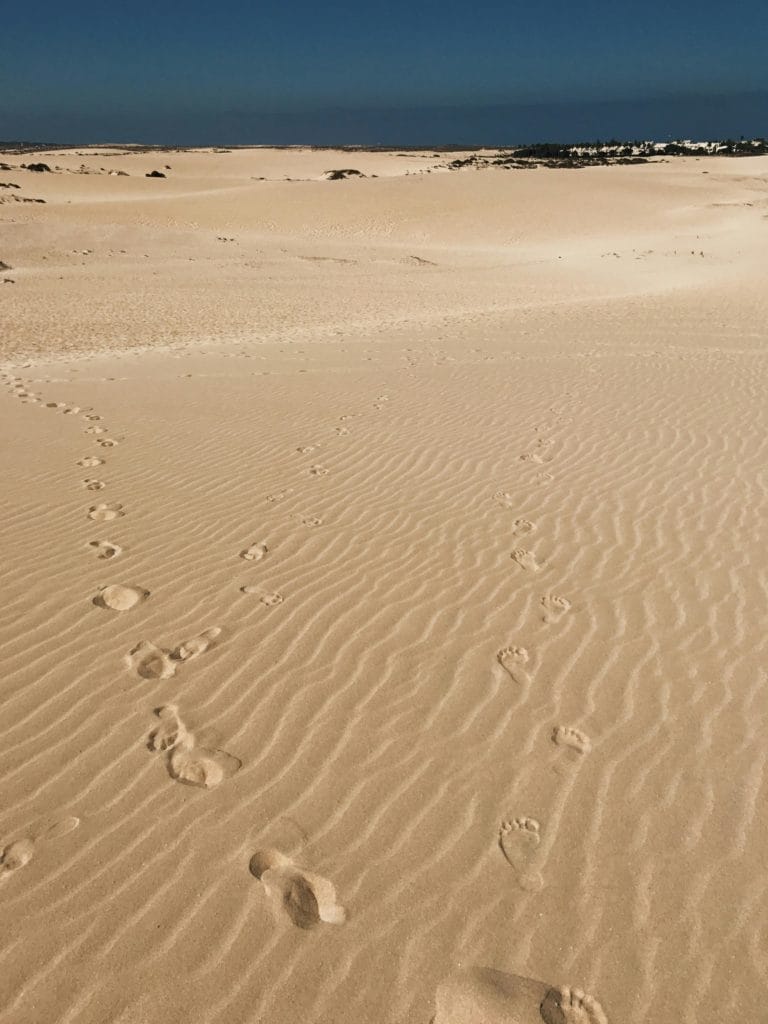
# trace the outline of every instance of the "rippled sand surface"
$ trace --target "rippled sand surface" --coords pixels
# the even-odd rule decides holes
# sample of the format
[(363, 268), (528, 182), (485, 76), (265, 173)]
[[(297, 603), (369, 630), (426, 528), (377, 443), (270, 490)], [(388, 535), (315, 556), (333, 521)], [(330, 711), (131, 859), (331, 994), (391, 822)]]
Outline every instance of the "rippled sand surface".
[[(58, 171), (37, 174), (18, 167), (33, 158), (1, 153), (0, 221), (0, 451), (3, 614), (0, 623), (0, 1016), (1, 1024), (429, 1024), (516, 1022), (700, 1024), (760, 1020), (767, 1000), (766, 612), (768, 158), (687, 160), (579, 170), (447, 171), (445, 156), (288, 151), (133, 153), (117, 147), (35, 155)], [(366, 175), (329, 182), (323, 172), (348, 166)]]

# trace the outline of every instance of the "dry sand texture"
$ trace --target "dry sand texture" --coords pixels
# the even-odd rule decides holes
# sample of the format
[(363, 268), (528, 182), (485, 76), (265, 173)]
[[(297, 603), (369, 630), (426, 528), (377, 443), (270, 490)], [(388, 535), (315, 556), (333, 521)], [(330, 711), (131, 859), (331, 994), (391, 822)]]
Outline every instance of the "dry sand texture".
[[(762, 1020), (767, 1000), (766, 567), (768, 160), (686, 159), (634, 167), (447, 173), (432, 154), (333, 154), (296, 150), (141, 154), (102, 149), (35, 156), (66, 171), (36, 175), (7, 153), (0, 194), (0, 273), (3, 591), (0, 631), (0, 1023), (5, 1024), (428, 1024), (477, 1024), (478, 1004), (525, 1024), (546, 1012), (555, 1024), (705, 1024)], [(324, 170), (356, 166), (366, 178), (324, 181)]]

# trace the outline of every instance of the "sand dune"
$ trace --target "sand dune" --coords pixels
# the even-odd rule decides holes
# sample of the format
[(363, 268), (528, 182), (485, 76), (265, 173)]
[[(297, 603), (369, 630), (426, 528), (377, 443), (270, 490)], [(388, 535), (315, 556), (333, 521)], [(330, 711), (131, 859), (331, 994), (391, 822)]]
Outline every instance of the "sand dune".
[[(442, 171), (432, 154), (339, 154), (292, 150), (142, 154), (104, 148), (39, 156), (60, 172), (0, 171), (41, 203), (0, 205), (3, 272), (0, 389), (4, 617), (0, 626), (0, 1024), (257, 1024), (429, 1024), (532, 1024), (702, 1024), (761, 1019), (766, 999), (766, 603), (766, 298), (768, 159), (696, 159), (574, 171)], [(367, 176), (328, 182), (325, 170), (352, 166)]]

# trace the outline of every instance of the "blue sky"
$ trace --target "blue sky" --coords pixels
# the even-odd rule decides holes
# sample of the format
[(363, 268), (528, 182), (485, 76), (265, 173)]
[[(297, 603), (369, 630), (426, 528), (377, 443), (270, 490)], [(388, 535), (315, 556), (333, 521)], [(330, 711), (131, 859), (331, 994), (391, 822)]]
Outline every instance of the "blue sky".
[[(582, 124), (608, 136), (616, 117), (624, 118), (626, 136), (638, 134), (631, 123), (664, 116), (664, 101), (673, 100), (684, 123), (745, 121), (722, 129), (723, 134), (768, 134), (768, 14), (764, 0), (744, 0), (732, 5), (711, 2), (564, 0), (461, 0), (389, 0), (388, 4), (343, 0), (278, 3), (108, 1), (8, 3), (0, 24), (0, 136), (82, 141), (90, 137), (178, 142), (345, 141), (343, 137), (307, 138), (310, 132), (372, 134), (349, 142), (449, 142), (430, 133), (472, 130), (473, 122), (487, 131), (528, 131), (532, 111), (540, 107), (545, 133), (507, 141), (552, 137), (561, 124), (564, 139), (573, 121), (567, 110), (580, 111)], [(296, 138), (258, 137), (287, 131)], [(404, 137), (423, 129), (423, 140)], [(514, 110), (525, 111), (516, 127)], [(487, 121), (493, 109), (499, 122)]]

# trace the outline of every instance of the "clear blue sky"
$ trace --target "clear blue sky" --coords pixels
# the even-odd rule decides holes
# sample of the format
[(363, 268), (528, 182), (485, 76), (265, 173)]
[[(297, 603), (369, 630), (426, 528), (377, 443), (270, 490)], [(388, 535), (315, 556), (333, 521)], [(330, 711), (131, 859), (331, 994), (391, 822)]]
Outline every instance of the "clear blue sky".
[[(730, 4), (708, 0), (526, 0), (387, 0), (298, 0), (294, 3), (199, 0), (169, 2), (68, 0), (8, 0), (0, 22), (0, 138), (130, 138), (175, 142), (344, 141), (375, 141), (410, 142), (423, 129), (423, 142), (453, 141), (433, 134), (482, 127), (486, 133), (515, 119), (508, 108), (523, 108), (521, 127), (535, 124), (536, 108), (548, 130), (525, 139), (549, 137), (561, 122), (564, 139), (569, 133), (569, 108), (603, 135), (616, 134), (616, 117), (627, 119), (625, 135), (637, 134), (630, 121), (663, 116), (665, 100), (676, 100), (683, 121), (745, 120), (723, 128), (723, 133), (768, 134), (768, 0), (742, 0)], [(312, 129), (336, 134), (333, 139), (307, 138)], [(269, 133), (298, 133), (296, 138), (257, 137)]]

